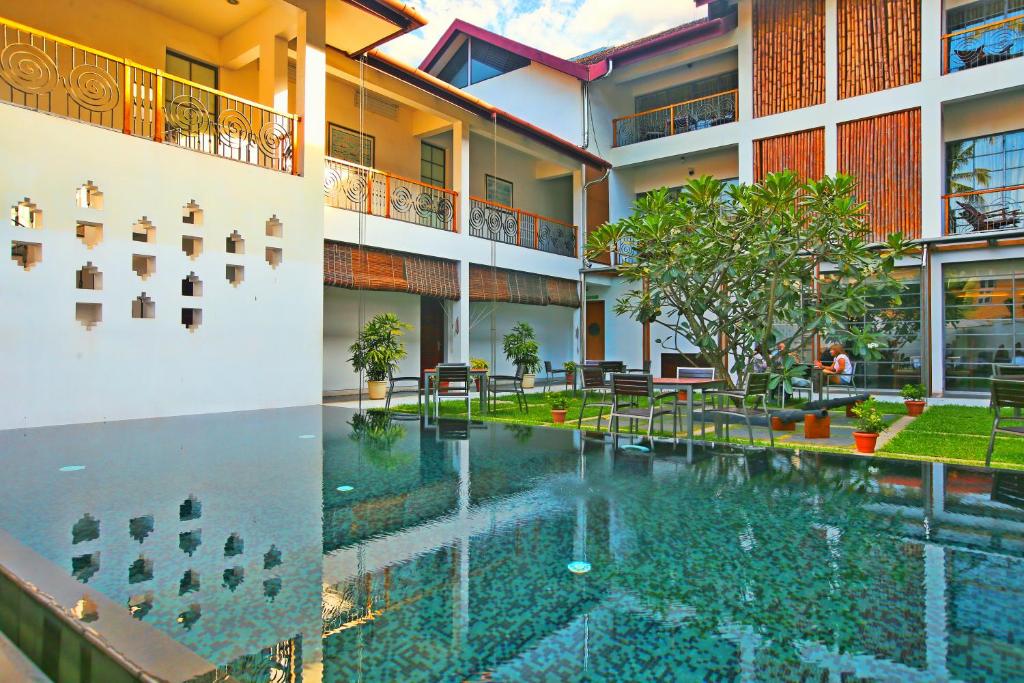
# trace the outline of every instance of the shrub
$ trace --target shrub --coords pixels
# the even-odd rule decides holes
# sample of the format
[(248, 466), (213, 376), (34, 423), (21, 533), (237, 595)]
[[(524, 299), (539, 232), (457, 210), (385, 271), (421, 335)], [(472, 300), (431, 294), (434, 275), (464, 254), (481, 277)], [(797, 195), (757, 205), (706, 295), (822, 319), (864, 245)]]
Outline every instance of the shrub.
[(514, 326), (510, 332), (503, 337), (503, 349), (507, 359), (517, 366), (523, 367), (526, 373), (535, 373), (540, 366), (539, 349), (534, 330), (528, 323), (520, 322)]
[(352, 355), (349, 360), (356, 372), (364, 371), (368, 381), (383, 381), (387, 379), (388, 373), (396, 368), (399, 361), (405, 358), (407, 354), (405, 347), (400, 338), (404, 330), (411, 329), (410, 325), (402, 322), (392, 313), (381, 313), (367, 322), (357, 339), (350, 347), (349, 351)]
[(489, 369), (489, 363), (485, 359), (479, 358), (470, 358), (470, 365), (472, 369), (480, 370), (484, 370)]
[(911, 383), (903, 386), (900, 392), (901, 397), (909, 401), (920, 401), (925, 399), (928, 390), (924, 384), (915, 384)]
[(556, 410), (560, 411), (567, 410), (569, 405), (568, 401), (565, 397), (559, 396), (554, 396), (549, 399), (549, 403), (551, 410), (555, 411)]
[(878, 406), (876, 399), (871, 398), (853, 408), (853, 413), (857, 416), (856, 425), (856, 431), (867, 433), (879, 434), (888, 427)]

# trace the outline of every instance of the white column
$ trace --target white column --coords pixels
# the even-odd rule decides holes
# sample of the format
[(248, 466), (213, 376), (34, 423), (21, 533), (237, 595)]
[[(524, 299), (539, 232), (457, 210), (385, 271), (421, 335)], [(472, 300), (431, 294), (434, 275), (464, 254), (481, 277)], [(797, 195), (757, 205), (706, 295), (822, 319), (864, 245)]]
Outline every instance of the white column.
[(922, 193), (921, 199), (922, 237), (936, 237), (944, 233), (944, 204), (942, 198), (944, 191), (944, 150), (942, 112), (942, 104), (933, 100), (922, 103), (921, 111), (921, 171)]
[(452, 130), (452, 176), (453, 188), (458, 194), (458, 204), (457, 209), (458, 229), (464, 236), (468, 238), (470, 182), (470, 168), (469, 127), (460, 121), (455, 121)]
[(927, 543), (924, 548), (925, 590), (925, 634), (926, 658), (928, 673), (936, 680), (948, 680), (947, 658), (948, 654), (947, 602), (946, 593), (946, 571), (945, 548)]
[(944, 295), (942, 275), (942, 262), (933, 255), (928, 274), (929, 282), (929, 295), (931, 303), (929, 325), (929, 331), (931, 342), (930, 370), (932, 381), (932, 395), (937, 396), (942, 396), (944, 392)]
[(268, 35), (262, 39), (259, 48), (258, 78), (259, 82), (259, 101), (280, 111), (286, 111), (288, 107), (288, 47), (287, 40), (274, 35)]
[(824, 43), (825, 53), (825, 103), (832, 103), (838, 100), (838, 27), (837, 0), (825, 0), (825, 39)]
[[(309, 9), (305, 14), (304, 21), (300, 20), (298, 25), (296, 71), (296, 113), (302, 117), (302, 160), (300, 171), (308, 177), (322, 178), (323, 173), (326, 118), (326, 13), (325, 0), (310, 0)], [(322, 203), (322, 197), (318, 196), (317, 201)]]
[(940, 6), (932, 0), (921, 0), (922, 5), (921, 18), (922, 64), (922, 81), (930, 81), (941, 77), (942, 63), (942, 39), (944, 20), (944, 12)]
[(753, 140), (749, 131), (753, 128), (749, 124), (753, 118), (753, 94), (754, 90), (753, 65), (752, 0), (741, 0), (738, 10), (738, 23), (736, 31), (738, 65), (738, 118), (741, 123), (741, 133), (738, 145), (738, 177), (741, 182), (752, 183), (754, 178)]
[(466, 259), (461, 259), (459, 263), (459, 276), (460, 298), (453, 307), (455, 312), (453, 324), (455, 328), (454, 335), (455, 342), (451, 350), (449, 360), (468, 363), (470, 356), (470, 310), (469, 287), (469, 274), (470, 262)]

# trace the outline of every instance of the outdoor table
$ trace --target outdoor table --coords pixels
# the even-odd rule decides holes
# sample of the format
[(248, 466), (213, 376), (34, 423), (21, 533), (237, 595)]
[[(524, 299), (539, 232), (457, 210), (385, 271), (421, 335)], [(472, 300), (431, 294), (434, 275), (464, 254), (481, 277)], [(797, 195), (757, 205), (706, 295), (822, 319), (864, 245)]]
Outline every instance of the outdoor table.
[(686, 389), (686, 399), (688, 442), (692, 442), (693, 436), (693, 396), (696, 391), (704, 391), (710, 389), (716, 389), (724, 386), (724, 380), (701, 378), (653, 378), (653, 383), (657, 386), (663, 387), (667, 386), (676, 388), (677, 390)]
[[(478, 380), (480, 391), (480, 396), (481, 412), (487, 412), (488, 382), (488, 370), (481, 368), (471, 368), (470, 371), (471, 378)], [(426, 397), (425, 404), (428, 414), (432, 395), (430, 390), (432, 378), (436, 379), (437, 375), (437, 368), (423, 369), (423, 385)]]

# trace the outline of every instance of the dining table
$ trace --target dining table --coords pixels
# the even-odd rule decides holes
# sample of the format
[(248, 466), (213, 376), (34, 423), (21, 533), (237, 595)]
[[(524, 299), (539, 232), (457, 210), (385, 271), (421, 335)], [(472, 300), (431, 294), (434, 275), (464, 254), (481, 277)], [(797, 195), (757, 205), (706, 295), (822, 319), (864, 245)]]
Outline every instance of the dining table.
[[(470, 368), (471, 377), (476, 380), (479, 388), (481, 412), (487, 412), (487, 403), (489, 387), (488, 378), (488, 369), (484, 368)], [(431, 387), (433, 381), (436, 381), (437, 375), (437, 368), (423, 369), (423, 385), (426, 397), (425, 406), (428, 415), (430, 411), (430, 402), (432, 395)]]
[[(693, 377), (660, 378), (656, 377), (652, 380), (656, 387), (663, 388), (673, 387), (677, 392), (685, 389), (686, 395), (685, 401), (687, 417), (687, 442), (692, 445), (693, 436), (694, 393), (725, 387), (725, 380)], [(678, 392), (674, 401), (678, 402)]]

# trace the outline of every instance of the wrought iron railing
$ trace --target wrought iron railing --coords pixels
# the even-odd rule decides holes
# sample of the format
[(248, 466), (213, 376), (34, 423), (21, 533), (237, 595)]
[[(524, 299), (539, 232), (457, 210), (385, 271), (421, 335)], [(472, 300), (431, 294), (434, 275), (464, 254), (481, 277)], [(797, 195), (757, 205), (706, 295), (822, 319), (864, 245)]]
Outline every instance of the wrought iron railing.
[(950, 73), (1024, 56), (1024, 16), (1016, 16), (953, 32), (943, 35), (943, 73)]
[(732, 90), (633, 114), (613, 119), (613, 146), (622, 146), (653, 139), (665, 137), (733, 122), (737, 120), (737, 102), (738, 90)]
[(536, 249), (547, 252), (568, 256), (575, 256), (577, 252), (577, 229), (574, 225), (476, 197), (470, 197), (469, 231), (471, 235), (499, 242)]
[(962, 234), (1019, 228), (1024, 228), (1024, 185), (1006, 187), (955, 193), (944, 195), (947, 234)]
[(280, 112), (247, 100), (173, 76), (2, 18), (0, 18), (0, 101), (166, 143), (288, 173), (297, 172), (296, 153), (297, 115)]
[(449, 231), (457, 231), (456, 210), (458, 196), (455, 191), (420, 182), (382, 171), (362, 166), (346, 161), (328, 157), (326, 161), (324, 183), (325, 203), (330, 206), (369, 214)]

